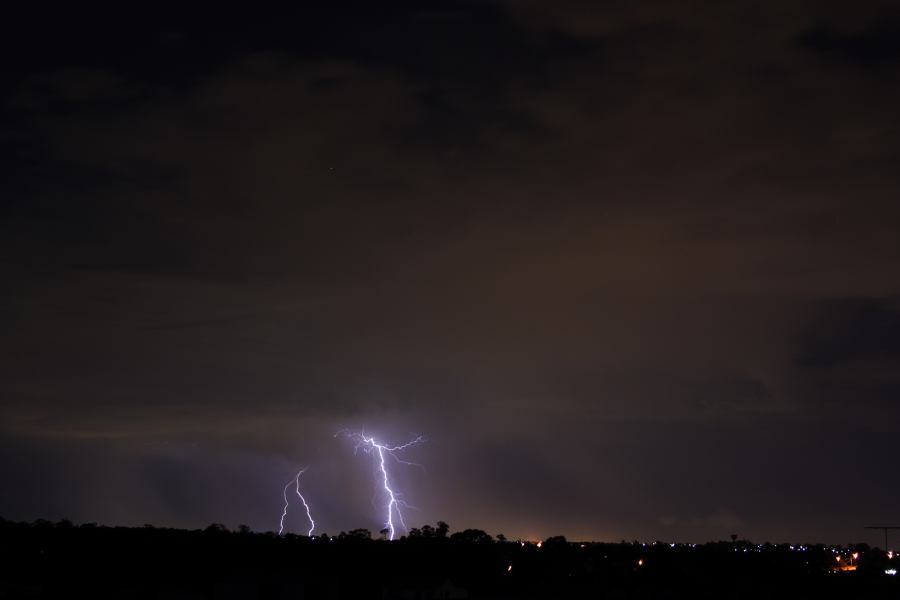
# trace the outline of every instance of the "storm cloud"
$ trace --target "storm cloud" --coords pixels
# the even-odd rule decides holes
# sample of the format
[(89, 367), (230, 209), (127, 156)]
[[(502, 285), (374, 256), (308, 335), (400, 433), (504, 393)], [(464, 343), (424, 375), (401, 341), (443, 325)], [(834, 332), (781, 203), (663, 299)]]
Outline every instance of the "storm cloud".
[(333, 433), (357, 426), (398, 441), (414, 431), (430, 438), (415, 457), (428, 469), (403, 473), (415, 525), (438, 520), (513, 536), (719, 540), (735, 532), (753, 539), (855, 541), (870, 521), (891, 520), (897, 482), (879, 475), (891, 461), (898, 420), (900, 204), (896, 22), (900, 15), (889, 2), (850, 7), (844, 3), (586, 2), (341, 2), (279, 10), (86, 8), (4, 8), (5, 95), (0, 105), (2, 162), (0, 404), (2, 516), (201, 526), (213, 521), (274, 529), (282, 484), (306, 463), (326, 531), (378, 526), (365, 465)]

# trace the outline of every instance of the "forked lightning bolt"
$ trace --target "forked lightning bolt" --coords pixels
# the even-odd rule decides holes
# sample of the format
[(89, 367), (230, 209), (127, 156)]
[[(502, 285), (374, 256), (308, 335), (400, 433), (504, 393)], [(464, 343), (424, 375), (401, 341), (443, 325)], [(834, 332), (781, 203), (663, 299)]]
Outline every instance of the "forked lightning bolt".
[(395, 515), (401, 527), (406, 528), (401, 508), (410, 506), (403, 500), (402, 494), (392, 488), (386, 462), (386, 454), (401, 464), (416, 466), (421, 468), (421, 465), (400, 459), (396, 453), (401, 452), (410, 447), (425, 441), (422, 436), (418, 436), (406, 443), (398, 446), (389, 446), (377, 442), (373, 436), (366, 436), (364, 432), (357, 433), (344, 430), (336, 433), (350, 438), (356, 443), (355, 451), (362, 450), (377, 457), (381, 481), (387, 501), (385, 527), (388, 531), (389, 539), (394, 540), (396, 530), (394, 520)]
[(301, 476), (307, 468), (303, 468), (297, 473), (296, 477), (287, 483), (283, 489), (284, 507), (280, 521), (279, 534), (282, 534), (284, 529), (284, 520), (287, 514), (289, 504), (288, 495), (288, 488), (294, 485), (296, 494), (299, 498), (305, 509), (310, 525), (307, 536), (312, 536), (312, 533), (315, 528), (315, 523), (312, 517), (309, 505), (300, 491), (299, 482)]

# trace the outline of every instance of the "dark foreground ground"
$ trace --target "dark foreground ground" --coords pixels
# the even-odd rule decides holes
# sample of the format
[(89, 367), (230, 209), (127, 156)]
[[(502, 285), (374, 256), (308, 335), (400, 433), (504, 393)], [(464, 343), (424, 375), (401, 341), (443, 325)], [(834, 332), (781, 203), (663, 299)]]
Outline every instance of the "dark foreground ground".
[(153, 528), (116, 528), (43, 522), (23, 524), (0, 521), (0, 598), (271, 599), (332, 598), (384, 599), (498, 598), (900, 598), (900, 578), (884, 573), (900, 566), (898, 558), (889, 559), (885, 552), (863, 546), (845, 548), (818, 546), (757, 545), (744, 541), (688, 545), (624, 543), (572, 543), (556, 537), (539, 544), (495, 540), (475, 529), (448, 535), (446, 527), (415, 530), (413, 536), (392, 542), (369, 539), (367, 530), (315, 538), (229, 531), (220, 526), (194, 531)]

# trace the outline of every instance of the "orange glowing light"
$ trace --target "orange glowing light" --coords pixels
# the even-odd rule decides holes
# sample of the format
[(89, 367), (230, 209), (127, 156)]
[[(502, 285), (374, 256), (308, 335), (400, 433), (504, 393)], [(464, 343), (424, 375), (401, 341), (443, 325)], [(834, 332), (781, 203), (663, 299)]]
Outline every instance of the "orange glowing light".
[(510, 564), (507, 569), (507, 572), (511, 572), (512, 568), (512, 565)]
[(637, 564), (639, 565), (637, 566), (642, 566), (643, 564), (643, 559), (639, 559)]

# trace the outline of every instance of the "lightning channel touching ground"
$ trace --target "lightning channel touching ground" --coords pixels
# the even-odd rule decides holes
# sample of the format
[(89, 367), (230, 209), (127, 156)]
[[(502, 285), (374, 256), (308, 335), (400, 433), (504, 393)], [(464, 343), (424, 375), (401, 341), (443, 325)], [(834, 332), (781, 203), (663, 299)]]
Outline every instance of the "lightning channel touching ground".
[(310, 508), (305, 498), (300, 491), (299, 482), (301, 475), (305, 472), (306, 468), (299, 471), (294, 479), (290, 481), (284, 486), (283, 491), (284, 506), (280, 521), (279, 531), (279, 535), (283, 533), (284, 527), (284, 520), (287, 514), (289, 504), (288, 495), (288, 489), (294, 484), (296, 493), (305, 509), (310, 525), (307, 535), (312, 537), (312, 533), (315, 528), (315, 523), (311, 515)]
[(408, 442), (398, 446), (389, 446), (377, 442), (373, 436), (366, 436), (364, 432), (352, 432), (348, 430), (343, 430), (335, 434), (347, 436), (356, 443), (355, 452), (360, 450), (377, 457), (381, 483), (387, 501), (385, 526), (390, 540), (394, 539), (396, 531), (395, 516), (401, 527), (405, 530), (406, 526), (403, 516), (402, 508), (410, 506), (403, 500), (402, 494), (392, 488), (386, 460), (387, 455), (400, 464), (415, 466), (422, 468), (419, 464), (400, 459), (396, 454), (425, 441), (422, 436), (417, 436)]

